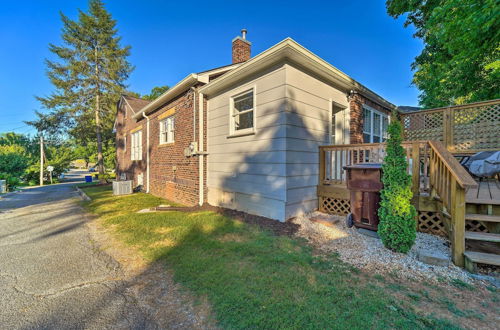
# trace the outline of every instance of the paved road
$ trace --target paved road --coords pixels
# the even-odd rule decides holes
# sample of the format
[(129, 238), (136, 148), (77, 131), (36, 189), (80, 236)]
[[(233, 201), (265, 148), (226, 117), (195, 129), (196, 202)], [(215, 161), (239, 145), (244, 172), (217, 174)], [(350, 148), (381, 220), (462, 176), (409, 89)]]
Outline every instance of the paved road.
[[(85, 224), (86, 220), (80, 207), (75, 201), (76, 195), (72, 183), (26, 189), (22, 193), (8, 195), (0, 200), (0, 329), (59, 329), (158, 328), (157, 324), (138, 308), (136, 298), (124, 288), (130, 285), (124, 279), (124, 271), (116, 261), (97, 247)], [(69, 179), (81, 178), (82, 173), (73, 172)]]

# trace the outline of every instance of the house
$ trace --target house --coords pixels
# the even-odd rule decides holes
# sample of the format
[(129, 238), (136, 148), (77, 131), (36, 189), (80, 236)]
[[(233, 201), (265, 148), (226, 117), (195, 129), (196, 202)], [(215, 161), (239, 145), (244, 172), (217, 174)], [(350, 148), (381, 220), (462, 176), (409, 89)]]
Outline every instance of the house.
[(263, 216), (283, 221), (289, 218), (318, 208), (318, 146), (328, 144), (371, 143), (384, 141), (390, 112), (396, 107), (386, 100), (289, 38), (284, 40), (258, 55), (251, 57), (251, 44), (246, 38), (246, 30), (232, 41), (232, 64), (202, 72), (190, 74), (155, 100), (150, 102), (125, 95), (119, 100), (116, 119), (117, 173), (121, 179), (133, 180), (135, 186), (140, 186), (149, 193), (188, 205), (207, 203)]

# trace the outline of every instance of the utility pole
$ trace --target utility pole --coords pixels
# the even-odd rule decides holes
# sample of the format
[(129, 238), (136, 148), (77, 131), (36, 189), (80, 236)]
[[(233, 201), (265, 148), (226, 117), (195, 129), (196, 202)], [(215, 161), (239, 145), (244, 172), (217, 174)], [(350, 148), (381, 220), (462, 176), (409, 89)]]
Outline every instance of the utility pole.
[(40, 132), (40, 186), (43, 186), (44, 182), (43, 181), (44, 161), (44, 143), (43, 136)]

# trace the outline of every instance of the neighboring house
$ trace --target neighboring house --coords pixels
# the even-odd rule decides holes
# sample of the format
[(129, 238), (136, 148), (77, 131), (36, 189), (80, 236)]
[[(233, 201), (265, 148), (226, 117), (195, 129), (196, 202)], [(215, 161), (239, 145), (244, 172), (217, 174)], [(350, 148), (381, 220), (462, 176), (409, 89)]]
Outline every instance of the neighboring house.
[(120, 100), (115, 124), (118, 162), (117, 173), (121, 178), (133, 180), (135, 186), (140, 185), (148, 192), (171, 200), (189, 205), (208, 203), (284, 221), (293, 216), (316, 209), (318, 205), (316, 190), (318, 183), (318, 146), (328, 144), (342, 144), (384, 141), (390, 111), (396, 107), (289, 38), (254, 57), (250, 57), (251, 44), (246, 38), (246, 30), (233, 40), (232, 49), (233, 64), (199, 73), (189, 75), (154, 101), (150, 102), (124, 95)]

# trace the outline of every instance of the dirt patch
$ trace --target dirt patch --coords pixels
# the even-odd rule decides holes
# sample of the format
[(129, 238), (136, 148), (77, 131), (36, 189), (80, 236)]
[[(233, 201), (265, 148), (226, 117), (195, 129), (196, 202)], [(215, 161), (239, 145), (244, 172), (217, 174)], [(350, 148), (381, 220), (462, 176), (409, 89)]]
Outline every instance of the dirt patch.
[[(178, 284), (174, 282), (173, 275), (163, 263), (148, 263), (137, 250), (117, 240), (112, 233), (113, 227), (104, 228), (99, 219), (89, 216), (87, 224), (92, 238), (97, 248), (117, 260), (123, 269), (125, 284), (120, 287), (121, 294), (134, 301), (137, 307), (149, 318), (154, 320), (158, 328), (195, 329), (217, 329), (212, 316), (210, 304), (204, 299), (198, 299), (188, 293)], [(168, 241), (164, 241), (165, 246), (170, 246)], [(160, 243), (157, 247), (163, 247)]]
[(492, 288), (479, 283), (468, 286), (461, 286), (460, 282), (456, 282), (456, 286), (446, 282), (435, 283), (426, 281), (410, 281), (404, 278), (400, 278), (397, 274), (393, 274), (383, 277), (379, 277), (375, 284), (381, 287), (381, 289), (395, 297), (397, 301), (402, 302), (410, 306), (417, 312), (427, 315), (436, 315), (468, 329), (499, 329), (498, 325), (500, 321), (498, 303), (500, 294)]

